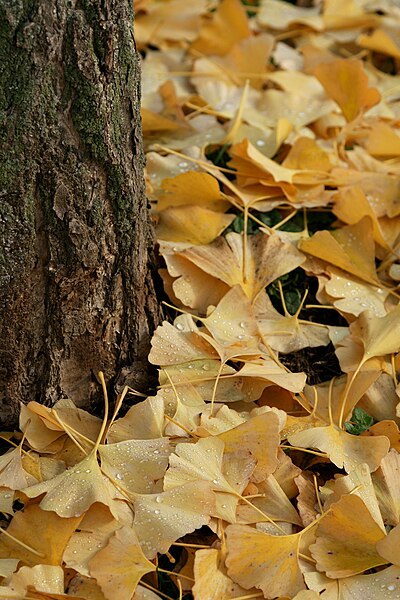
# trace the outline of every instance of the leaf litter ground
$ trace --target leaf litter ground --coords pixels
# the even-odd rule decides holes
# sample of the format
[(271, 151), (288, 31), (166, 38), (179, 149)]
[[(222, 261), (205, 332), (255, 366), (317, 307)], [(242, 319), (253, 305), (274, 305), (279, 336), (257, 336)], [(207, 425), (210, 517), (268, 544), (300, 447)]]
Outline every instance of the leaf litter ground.
[(294, 4), (281, 1), (137, 0), (136, 40), (143, 57), (143, 125), (147, 155), (146, 178), (157, 231), (161, 273), (169, 300), (164, 310), (169, 317), (155, 332), (149, 360), (159, 367), (159, 390), (118, 417), (118, 409), (132, 394), (124, 389), (111, 416), (103, 377), (106, 412), (103, 421), (62, 399), (51, 410), (34, 402), (21, 408), (20, 433), (3, 435), (12, 448), (0, 457), (0, 509), (4, 515), (0, 538), (0, 598), (37, 599), (132, 600), (176, 599), (219, 600), (260, 598), (346, 600), (400, 599), (400, 405), (398, 375), (400, 365), (399, 244), (400, 222), (400, 10), (397, 0), (327, 0)]

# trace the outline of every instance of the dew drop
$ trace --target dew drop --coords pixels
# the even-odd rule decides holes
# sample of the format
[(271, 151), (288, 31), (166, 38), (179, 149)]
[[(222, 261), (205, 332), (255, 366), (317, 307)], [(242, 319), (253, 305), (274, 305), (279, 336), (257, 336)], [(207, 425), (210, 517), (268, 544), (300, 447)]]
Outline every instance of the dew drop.
[(264, 140), (260, 139), (259, 138), (256, 142), (256, 145), (259, 147), (265, 146), (266, 142)]
[(87, 473), (91, 473), (91, 469), (86, 469), (85, 472)]
[(394, 591), (396, 588), (397, 587), (393, 584), (391, 584), (387, 586), (387, 589), (390, 591)]
[(185, 330), (184, 329), (184, 325), (181, 323), (177, 323), (176, 326), (177, 329), (181, 331)]
[(124, 479), (124, 475), (120, 473), (117, 473), (115, 476), (115, 478), (119, 480), (123, 480)]
[(163, 499), (162, 501), (162, 496), (158, 495), (157, 497), (156, 495), (155, 501), (158, 503), (162, 503)]
[(156, 509), (154, 510), (154, 514), (158, 515), (159, 513), (160, 515), (160, 510)]
[(202, 367), (203, 370), (208, 371), (209, 369), (210, 368), (208, 364), (204, 364)]

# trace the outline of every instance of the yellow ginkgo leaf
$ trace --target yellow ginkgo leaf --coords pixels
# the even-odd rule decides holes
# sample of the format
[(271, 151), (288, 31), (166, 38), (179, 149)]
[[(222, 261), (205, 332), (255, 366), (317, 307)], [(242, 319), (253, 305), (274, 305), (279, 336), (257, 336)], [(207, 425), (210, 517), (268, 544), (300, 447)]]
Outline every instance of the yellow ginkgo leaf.
[(210, 21), (205, 23), (201, 29), (199, 36), (192, 45), (191, 49), (206, 55), (222, 55), (227, 54), (234, 44), (239, 41), (250, 36), (250, 30), (245, 10), (242, 4), (239, 0), (222, 0), (213, 14)]
[(364, 600), (376, 600), (379, 598), (395, 598), (394, 594), (398, 588), (400, 576), (400, 568), (397, 566), (390, 566), (388, 568), (365, 575), (360, 575), (343, 579), (339, 582), (340, 598), (337, 600), (353, 600), (357, 598)]
[(400, 525), (398, 525), (390, 531), (386, 537), (377, 542), (376, 548), (380, 556), (388, 562), (400, 567), (400, 556), (399, 552), (400, 544)]
[(372, 479), (368, 465), (361, 463), (347, 475), (336, 479), (334, 484), (333, 493), (328, 496), (323, 508), (326, 509), (346, 494), (352, 494), (360, 497), (374, 520), (383, 532), (386, 533), (385, 527), (380, 510), (379, 505), (373, 484)]
[(143, 107), (142, 106), (141, 113), (143, 133), (166, 131), (174, 131), (180, 128), (179, 124), (172, 120), (159, 114), (153, 112)]
[(22, 459), (23, 457), (21, 448), (18, 447), (0, 456), (0, 486), (8, 488), (12, 490), (19, 490), (36, 483), (37, 479), (24, 469)]
[(164, 210), (159, 214), (159, 220), (156, 231), (157, 237), (161, 240), (197, 245), (208, 244), (221, 234), (221, 232), (231, 224), (235, 217), (233, 214), (225, 214), (213, 211), (203, 207), (194, 205), (171, 207)]
[(257, 464), (252, 475), (252, 480), (256, 482), (263, 480), (274, 472), (278, 464), (277, 451), (280, 442), (279, 429), (279, 421), (278, 417), (274, 412), (270, 411), (253, 417), (242, 424), (218, 435), (225, 445), (224, 452), (228, 461), (230, 455), (234, 456), (238, 449), (245, 452), (250, 452), (251, 456), (257, 460)]
[(244, 357), (253, 356), (258, 357), (261, 352), (259, 345), (259, 333), (252, 306), (250, 301), (241, 287), (236, 285), (224, 296), (218, 305), (207, 318), (201, 320), (202, 324), (206, 327), (211, 336), (203, 332), (200, 333), (216, 350), (223, 362), (234, 357)]
[(164, 489), (169, 490), (190, 482), (195, 482), (201, 480), (210, 482), (212, 488), (216, 493), (216, 515), (230, 522), (235, 522), (235, 512), (241, 494), (247, 485), (255, 466), (256, 461), (249, 455), (242, 457), (235, 456), (234, 460), (227, 460), (225, 465), (223, 460), (224, 442), (215, 436), (201, 439), (196, 443), (181, 443), (176, 446), (175, 453), (170, 455), (170, 466), (164, 478)]
[(396, 134), (390, 126), (383, 122), (378, 122), (372, 126), (365, 145), (366, 150), (372, 155), (376, 157), (388, 158), (391, 157), (398, 157), (400, 154), (400, 136)]
[(382, 460), (379, 469), (372, 474), (372, 478), (375, 491), (377, 497), (384, 522), (390, 525), (395, 526), (400, 523), (400, 455), (397, 451), (392, 449)]
[(390, 447), (395, 449), (400, 453), (400, 431), (396, 421), (386, 419), (373, 425), (360, 435), (367, 436), (374, 436), (385, 435), (389, 439), (390, 443)]
[(160, 242), (160, 251), (166, 263), (168, 271), (161, 270), (161, 274), (163, 278), (165, 286), (171, 299), (177, 298), (177, 304), (180, 302), (185, 306), (195, 309), (201, 314), (206, 314), (207, 310), (210, 305), (217, 305), (221, 298), (226, 294), (229, 289), (228, 285), (215, 277), (207, 276), (204, 271), (182, 255), (174, 252), (177, 247), (170, 242)]
[(326, 282), (325, 287), (326, 292), (331, 296), (333, 305), (339, 310), (343, 312), (358, 316), (365, 310), (371, 310), (375, 316), (381, 317), (387, 314), (385, 307), (385, 302), (389, 293), (386, 289), (379, 288), (334, 268), (329, 268), (328, 272), (330, 279)]
[(190, 248), (179, 254), (183, 256), (205, 272), (223, 281), (231, 287), (238, 284), (243, 288), (250, 300), (254, 299), (261, 290), (279, 277), (295, 269), (305, 261), (305, 257), (291, 244), (282, 240), (278, 234), (274, 233), (267, 237), (263, 234), (253, 235), (247, 239), (247, 252), (244, 254), (244, 238), (239, 234), (231, 232), (227, 234), (225, 238), (218, 238), (212, 244)]
[(354, 185), (350, 187), (342, 187), (334, 197), (334, 204), (333, 211), (336, 216), (346, 223), (350, 225), (358, 223), (362, 217), (367, 216), (371, 219), (373, 228), (373, 235), (376, 242), (386, 249), (390, 249), (384, 237), (380, 223), (375, 213), (364, 192), (360, 187)]
[(157, 482), (162, 478), (168, 465), (168, 459), (171, 449), (168, 437), (150, 440), (140, 440), (132, 439), (112, 444), (100, 445), (98, 449), (101, 459), (101, 468), (104, 473), (125, 491), (132, 493), (153, 493)]
[(163, 436), (164, 416), (164, 401), (159, 397), (150, 396), (145, 400), (132, 406), (128, 411), (125, 416), (115, 421), (109, 429), (107, 437), (108, 443), (114, 443), (126, 440), (134, 439), (136, 440), (161, 438)]
[(185, 331), (185, 326), (182, 321), (178, 321), (175, 326), (165, 321), (162, 325), (158, 327), (151, 341), (152, 347), (149, 356), (149, 360), (152, 364), (163, 365), (170, 365), (191, 362), (189, 361), (208, 360), (219, 357), (217, 353), (199, 334), (198, 329), (193, 320), (188, 316), (190, 323), (190, 329)]
[(204, 173), (194, 171), (190, 171), (176, 176), (172, 178), (166, 178), (162, 181), (161, 190), (157, 195), (157, 207), (158, 211), (162, 211), (170, 207), (174, 207), (190, 205), (194, 205), (216, 211), (224, 211), (229, 207), (229, 203), (223, 197), (217, 180), (211, 175)]
[(317, 231), (310, 239), (301, 241), (299, 245), (300, 250), (338, 267), (344, 271), (352, 274), (362, 280), (380, 287), (380, 283), (375, 270), (375, 252), (372, 223), (369, 217), (365, 216), (356, 224), (343, 227), (332, 232), (326, 231)]
[(194, 570), (195, 583), (192, 589), (192, 592), (195, 600), (201, 600), (207, 598), (207, 600), (221, 600), (232, 599), (248, 595), (247, 591), (232, 580), (227, 574), (221, 551), (217, 549), (211, 548), (207, 549), (198, 550), (195, 555)]
[(290, 444), (304, 448), (316, 448), (327, 454), (332, 462), (340, 468), (344, 468), (348, 473), (352, 470), (361, 462), (367, 463), (371, 472), (377, 469), (383, 458), (388, 452), (390, 445), (389, 440), (384, 436), (379, 436), (372, 438), (366, 438), (352, 435), (334, 425), (326, 427), (314, 427), (288, 436), (288, 440)]
[(242, 587), (248, 590), (254, 587), (262, 590), (265, 597), (270, 599), (280, 596), (287, 596), (291, 597), (303, 589), (306, 589), (298, 560), (298, 548), (301, 534), (289, 535), (271, 535), (245, 525), (232, 524), (226, 528), (227, 549), (228, 553), (226, 561), (229, 576)]
[(7, 529), (8, 536), (2, 535), (0, 539), (0, 558), (18, 558), (25, 566), (32, 566), (40, 564), (53, 565), (61, 565), (65, 548), (71, 536), (81, 521), (81, 517), (73, 518), (62, 518), (53, 512), (43, 510), (37, 505), (33, 504), (28, 506), (22, 511), (16, 513)]
[(264, 185), (268, 180), (275, 185), (281, 183), (292, 183), (295, 175), (302, 173), (299, 169), (294, 169), (285, 167), (263, 155), (258, 149), (249, 142), (250, 141), (246, 139), (241, 142), (231, 147), (230, 152), (232, 159), (229, 164), (230, 167), (237, 169), (242, 176), (250, 177), (264, 181)]
[(265, 356), (256, 361), (253, 360), (245, 363), (238, 373), (241, 377), (264, 381), (281, 386), (283, 388), (295, 393), (301, 392), (306, 384), (306, 377), (305, 373), (294, 373), (286, 371), (283, 366), (278, 365), (273, 359)]
[(377, 552), (376, 543), (386, 535), (373, 519), (361, 498), (355, 495), (345, 495), (331, 507), (318, 524), (316, 543), (310, 546), (311, 553), (316, 562), (318, 570), (326, 572), (327, 576), (333, 578), (348, 577), (387, 563)]
[(28, 589), (31, 585), (35, 591), (52, 594), (59, 594), (64, 595), (64, 572), (61, 566), (44, 565), (40, 564), (32, 567), (22, 566), (17, 573), (13, 574), (9, 582), (10, 588), (24, 596)]
[(96, 501), (110, 507), (111, 512), (118, 514), (114, 498), (117, 492), (111, 483), (102, 473), (97, 461), (96, 453), (91, 452), (88, 456), (71, 468), (51, 479), (24, 489), (24, 494), (30, 498), (35, 498), (46, 493), (39, 506), (46, 511), (53, 511), (61, 517), (67, 518), (81, 516)]
[(352, 333), (362, 340), (364, 347), (364, 356), (366, 360), (374, 357), (378, 357), (397, 352), (400, 350), (400, 306), (396, 306), (393, 310), (383, 317), (375, 317), (369, 310), (361, 314)]
[(96, 579), (104, 594), (107, 600), (131, 600), (137, 586), (140, 580), (145, 574), (156, 570), (156, 566), (147, 559), (143, 553), (136, 535), (132, 528), (125, 526), (116, 531), (109, 541), (106, 547), (100, 550), (92, 559), (89, 564), (91, 576)]
[(369, 87), (368, 77), (364, 69), (362, 61), (353, 59), (349, 60), (343, 59), (339, 59), (329, 63), (322, 63), (315, 68), (313, 73), (324, 87), (327, 94), (331, 98), (338, 104), (341, 109), (343, 114), (348, 122), (354, 120), (362, 111), (367, 110), (378, 103), (381, 98), (380, 94), (377, 89)]
[(260, 24), (268, 27), (272, 26), (279, 30), (285, 30), (291, 25), (296, 24), (300, 24), (308, 26), (318, 31), (323, 30), (323, 21), (320, 15), (319, 7), (302, 7), (294, 5), (285, 6), (278, 0), (262, 0), (260, 7), (262, 9), (258, 12), (257, 19)]
[(382, 29), (375, 29), (370, 35), (362, 34), (356, 40), (358, 45), (364, 48), (400, 59), (400, 48), (390, 36)]
[(167, 40), (179, 41), (180, 40), (193, 40), (197, 36), (199, 28), (201, 25), (201, 15), (205, 13), (207, 9), (207, 4), (205, 0), (192, 0), (189, 6), (184, 0), (172, 0), (167, 3), (163, 2), (156, 2), (146, 3), (146, 11), (138, 13), (136, 22), (137, 30), (135, 34), (135, 40), (140, 48), (144, 47), (147, 43), (162, 44)]
[(138, 496), (134, 502), (134, 509), (135, 513), (134, 524), (135, 530), (145, 555), (151, 559), (155, 557), (157, 553), (163, 553), (167, 552), (172, 543), (183, 536), (209, 524), (211, 517), (215, 512), (215, 496), (212, 491), (212, 486), (209, 482), (198, 480), (155, 494), (149, 494)]
[[(270, 475), (263, 481), (256, 484), (259, 496), (252, 499), (252, 504), (257, 508), (253, 508), (247, 504), (239, 504), (237, 511), (237, 522), (242, 524), (263, 523), (270, 523), (270, 520), (300, 525), (301, 523), (298, 513), (279, 484), (274, 475)], [(276, 528), (271, 532), (276, 533)], [(263, 517), (261, 513), (269, 517)]]

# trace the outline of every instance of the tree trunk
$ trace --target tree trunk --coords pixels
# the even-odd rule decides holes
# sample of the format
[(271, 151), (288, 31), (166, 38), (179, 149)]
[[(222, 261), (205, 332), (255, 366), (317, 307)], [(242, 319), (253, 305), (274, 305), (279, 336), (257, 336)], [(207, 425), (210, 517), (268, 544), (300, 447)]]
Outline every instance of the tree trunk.
[(146, 373), (150, 336), (160, 318), (153, 284), (152, 235), (143, 181), (143, 156), (139, 110), (140, 66), (134, 43), (132, 0), (0, 0), (0, 292), (0, 419), (3, 426), (15, 423), (21, 402), (36, 400), (49, 406), (64, 396), (87, 408), (94, 403), (99, 392), (96, 374), (101, 369), (109, 381), (124, 369), (133, 384)]

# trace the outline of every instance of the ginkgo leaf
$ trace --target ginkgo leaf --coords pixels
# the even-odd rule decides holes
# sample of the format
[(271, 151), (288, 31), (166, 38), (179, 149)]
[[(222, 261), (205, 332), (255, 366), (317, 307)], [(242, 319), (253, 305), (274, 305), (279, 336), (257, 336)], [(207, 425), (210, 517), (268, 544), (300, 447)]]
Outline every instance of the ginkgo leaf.
[(396, 598), (392, 595), (398, 588), (400, 576), (400, 568), (397, 566), (391, 566), (385, 569), (369, 574), (350, 577), (340, 580), (340, 600), (353, 600), (360, 597), (363, 600), (375, 600), (378, 598)]
[(158, 239), (169, 241), (199, 245), (211, 243), (217, 237), (231, 224), (235, 217), (233, 214), (224, 214), (212, 211), (202, 207), (189, 205), (190, 206), (183, 206), (167, 208), (160, 213), (156, 231)]
[(169, 490), (190, 482), (203, 480), (211, 483), (212, 488), (216, 493), (216, 515), (230, 522), (234, 522), (236, 509), (241, 493), (247, 485), (255, 465), (255, 460), (250, 456), (235, 459), (227, 462), (231, 472), (224, 472), (223, 454), (224, 450), (224, 442), (216, 437), (202, 438), (195, 444), (182, 443), (177, 445), (174, 453), (170, 455), (170, 466), (164, 478), (164, 489)]
[(117, 512), (114, 497), (117, 491), (102, 473), (98, 464), (96, 454), (92, 452), (79, 463), (52, 479), (29, 487), (23, 490), (24, 494), (30, 498), (35, 498), (41, 495), (46, 494), (39, 504), (42, 509), (48, 511), (53, 511), (64, 518), (81, 516), (94, 502), (99, 502), (110, 507), (111, 512)]
[(180, 125), (172, 120), (161, 115), (153, 112), (143, 107), (141, 109), (142, 128), (144, 133), (152, 132), (169, 131), (174, 131), (180, 128)]
[(290, 444), (304, 448), (316, 448), (327, 454), (332, 462), (340, 468), (344, 468), (348, 473), (352, 470), (361, 462), (367, 463), (371, 472), (377, 469), (383, 458), (388, 452), (390, 445), (389, 440), (384, 436), (379, 436), (372, 438), (366, 438), (352, 435), (334, 425), (326, 427), (314, 427), (288, 436), (288, 440)]
[(28, 586), (32, 586), (36, 591), (53, 594), (60, 594), (64, 595), (64, 572), (61, 566), (44, 565), (40, 564), (32, 567), (23, 566), (15, 573), (11, 577), (9, 582), (10, 588), (23, 595), (27, 592)]
[(112, 444), (100, 445), (98, 449), (101, 459), (101, 469), (109, 478), (113, 480), (125, 490), (131, 493), (151, 493), (155, 491), (155, 483), (162, 478), (168, 465), (168, 457), (171, 451), (168, 438), (164, 438), (150, 440), (140, 440), (132, 439)]
[(32, 485), (38, 481), (23, 468), (22, 458), (23, 458), (22, 452), (20, 447), (18, 447), (0, 456), (0, 486), (3, 486), (13, 490), (17, 490), (22, 489), (29, 485)]
[(134, 530), (125, 526), (116, 531), (109, 541), (106, 547), (100, 550), (92, 559), (89, 564), (91, 575), (96, 579), (104, 594), (107, 600), (131, 600), (131, 599), (140, 580), (145, 574), (156, 570), (156, 566), (147, 559), (143, 553)]
[(260, 3), (261, 9), (258, 13), (257, 20), (262, 25), (269, 26), (273, 23), (273, 27), (279, 30), (283, 30), (294, 24), (302, 24), (310, 27), (318, 31), (323, 29), (323, 21), (320, 15), (319, 7), (285, 6), (278, 0), (264, 0)]
[(293, 270), (305, 261), (305, 257), (296, 250), (292, 244), (283, 241), (278, 234), (272, 234), (268, 237), (261, 234), (252, 236), (247, 239), (247, 250), (246, 259), (244, 264), (244, 237), (233, 232), (227, 234), (225, 238), (219, 238), (207, 246), (199, 246), (187, 249), (179, 254), (192, 262), (198, 267), (207, 273), (223, 281), (231, 287), (238, 284), (243, 288), (250, 300), (254, 299), (261, 290), (279, 277)]
[[(396, 157), (400, 155), (400, 136), (396, 134), (388, 124), (382, 122), (378, 122), (372, 127), (367, 139), (365, 146), (366, 150), (372, 155), (376, 157), (388, 158), (391, 157)], [(400, 56), (400, 48), (399, 50), (399, 58)]]
[(233, 47), (234, 43), (250, 35), (249, 25), (243, 5), (239, 0), (222, 0), (219, 4), (216, 11), (212, 15), (211, 21), (205, 23), (201, 29), (198, 37), (192, 45), (192, 49), (206, 55), (210, 54), (223, 55), (227, 53)]
[[(299, 515), (274, 476), (270, 475), (263, 481), (256, 484), (257, 490), (256, 496), (250, 503), (256, 507), (256, 509), (247, 504), (239, 504), (237, 511), (237, 522), (244, 524), (259, 523), (270, 523), (271, 519), (276, 522), (291, 523), (300, 525)], [(276, 534), (276, 526), (272, 532)], [(262, 517), (262, 513), (267, 516)], [(258, 493), (261, 497), (257, 497)]]
[(398, 425), (392, 420), (383, 420), (373, 425), (366, 430), (361, 435), (365, 436), (369, 436), (384, 435), (389, 439), (390, 443), (390, 447), (395, 449), (400, 453), (400, 431)]
[(205, 314), (210, 305), (216, 305), (227, 292), (230, 288), (227, 284), (213, 276), (206, 275), (204, 271), (189, 260), (181, 253), (175, 252), (172, 248), (179, 249), (170, 242), (160, 242), (160, 251), (166, 263), (168, 271), (162, 273), (164, 284), (169, 290), (170, 297), (176, 297), (183, 305), (195, 309), (201, 314)]
[(246, 362), (242, 368), (237, 372), (241, 377), (258, 379), (267, 381), (267, 382), (281, 386), (283, 388), (295, 393), (302, 391), (306, 382), (306, 377), (305, 373), (293, 373), (286, 371), (283, 367), (279, 365), (269, 357), (264, 356), (262, 359), (256, 361)]
[(388, 532), (386, 537), (378, 541), (376, 545), (376, 548), (380, 556), (388, 562), (400, 567), (400, 557), (399, 553), (400, 541), (400, 525), (398, 525)]
[(362, 500), (367, 508), (370, 514), (376, 523), (385, 534), (386, 532), (373, 484), (372, 479), (368, 465), (361, 463), (352, 471), (347, 475), (336, 479), (333, 492), (327, 499), (324, 505), (325, 510), (326, 509), (346, 494), (351, 494), (359, 496)]
[(45, 418), (52, 413), (48, 407), (44, 407), (35, 402), (30, 402), (26, 405), (22, 404), (20, 409), (19, 424), (20, 429), (25, 432), (27, 441), (34, 450), (40, 451), (55, 452), (61, 449), (63, 445), (65, 433), (61, 426), (56, 424), (51, 427), (49, 421)]
[(332, 297), (334, 306), (340, 311), (351, 314), (358, 317), (364, 310), (369, 310), (373, 312), (375, 316), (381, 317), (387, 314), (385, 307), (385, 301), (388, 296), (388, 291), (374, 286), (350, 276), (339, 270), (335, 269), (329, 269), (330, 280), (325, 285), (326, 292)]
[(134, 526), (144, 553), (150, 559), (154, 558), (158, 552), (163, 553), (167, 552), (172, 543), (181, 537), (210, 523), (211, 514), (215, 514), (215, 496), (212, 491), (210, 483), (205, 481), (198, 480), (155, 494), (149, 494), (138, 496), (134, 501), (134, 509), (135, 513)]
[(362, 340), (364, 347), (364, 355), (365, 359), (382, 356), (400, 351), (400, 306), (396, 306), (393, 310), (383, 317), (375, 317), (370, 311), (366, 311), (361, 314), (357, 322), (357, 326), (355, 332)]
[(216, 350), (223, 362), (235, 357), (259, 356), (261, 352), (259, 345), (259, 334), (251, 303), (243, 290), (240, 286), (234, 286), (223, 298), (218, 305), (207, 318), (202, 319), (202, 323), (207, 329), (212, 337), (202, 332), (200, 333)]
[(298, 561), (299, 534), (291, 535), (270, 535), (247, 526), (234, 524), (227, 527), (225, 532), (228, 555), (226, 561), (229, 576), (247, 590), (254, 587), (262, 590), (265, 597), (271, 599), (277, 596), (292, 596), (303, 589), (306, 589)]
[(161, 190), (157, 195), (157, 207), (158, 211), (163, 211), (167, 208), (172, 207), (182, 207), (188, 205), (202, 207), (212, 211), (224, 211), (229, 207), (229, 203), (223, 197), (217, 180), (212, 176), (206, 173), (192, 171), (181, 174), (173, 178), (166, 178), (162, 181)]
[(362, 280), (380, 287), (380, 283), (377, 277), (375, 269), (375, 253), (374, 242), (372, 234), (372, 223), (369, 217), (364, 217), (357, 224), (343, 227), (332, 232), (324, 231), (317, 231), (310, 239), (299, 242), (299, 248), (303, 251), (338, 267), (344, 271), (348, 272)]
[(0, 539), (0, 558), (18, 558), (25, 566), (32, 566), (40, 564), (55, 565), (61, 565), (64, 550), (71, 536), (81, 521), (81, 517), (69, 518), (62, 518), (53, 512), (43, 510), (37, 505), (33, 504), (25, 507), (24, 511), (18, 511), (7, 528), (8, 536), (2, 535)]
[[(86, 576), (90, 576), (89, 567), (89, 562), (100, 549), (106, 546), (111, 535), (118, 529), (125, 524), (121, 521), (114, 519), (109, 510), (101, 504), (95, 504), (83, 518), (78, 531), (74, 532), (69, 541), (63, 556), (63, 560), (68, 568), (72, 568), (79, 573)], [(131, 511), (131, 519), (130, 526), (133, 522), (133, 515)]]
[(265, 156), (246, 139), (230, 148), (230, 154), (232, 158), (229, 164), (230, 167), (236, 169), (240, 172), (243, 171), (243, 176), (263, 180), (264, 184), (269, 180), (275, 185), (281, 183), (293, 183), (295, 175), (300, 174), (300, 170), (285, 167)]
[(360, 187), (354, 185), (349, 188), (344, 187), (335, 194), (333, 211), (335, 215), (346, 223), (352, 225), (358, 223), (362, 217), (367, 216), (371, 219), (372, 223), (374, 239), (378, 244), (387, 249), (390, 248), (385, 238), (377, 216), (363, 191)]
[(233, 581), (227, 574), (221, 551), (217, 549), (212, 548), (198, 550), (195, 555), (194, 570), (195, 583), (192, 589), (192, 592), (195, 600), (201, 600), (207, 598), (207, 600), (221, 600), (232, 599), (247, 595), (246, 590)]
[(375, 491), (377, 497), (384, 522), (390, 525), (395, 526), (400, 523), (400, 454), (394, 450), (390, 450), (390, 452), (385, 456), (381, 462), (379, 469), (372, 474), (372, 478)]
[(133, 439), (137, 440), (148, 439), (155, 439), (163, 437), (164, 417), (164, 403), (161, 398), (155, 396), (150, 396), (145, 400), (131, 407), (128, 411), (125, 416), (115, 421), (108, 430), (107, 440), (110, 444), (122, 441)]
[(345, 495), (331, 507), (318, 524), (316, 542), (310, 548), (311, 553), (316, 562), (318, 570), (326, 572), (327, 576), (333, 578), (339, 578), (352, 576), (374, 567), (382, 565), (386, 562), (377, 552), (375, 547), (377, 542), (386, 536), (373, 519), (360, 497), (353, 495)]
[(273, 411), (254, 416), (246, 422), (223, 433), (218, 436), (225, 444), (224, 452), (227, 460), (231, 454), (234, 460), (234, 454), (240, 449), (246, 452), (250, 452), (251, 456), (257, 460), (257, 464), (252, 474), (252, 480), (256, 482), (263, 480), (274, 472), (278, 464), (277, 451), (280, 442), (279, 429), (279, 420), (277, 415)]
[(383, 29), (375, 29), (370, 35), (362, 34), (357, 38), (357, 44), (362, 47), (377, 52), (391, 56), (400, 60), (400, 48), (390, 36)]
[(166, 321), (158, 327), (151, 341), (152, 347), (149, 356), (149, 361), (154, 364), (161, 365), (170, 365), (189, 362), (194, 360), (211, 359), (218, 356), (214, 349), (198, 333), (198, 329), (192, 320), (191, 323), (191, 330), (185, 331), (184, 325), (179, 322), (174, 326)]
[(317, 66), (313, 71), (314, 74), (324, 87), (326, 92), (340, 107), (347, 121), (352, 121), (363, 111), (368, 109), (375, 105), (380, 101), (381, 97), (377, 89), (368, 87), (368, 78), (362, 62), (358, 60), (353, 60), (339, 59), (330, 63), (323, 63)]
[(140, 48), (149, 42), (154, 44), (163, 43), (164, 39), (171, 40), (193, 40), (197, 36), (201, 21), (200, 16), (206, 12), (207, 8), (207, 4), (205, 0), (193, 0), (188, 7), (184, 0), (173, 0), (166, 5), (164, 2), (155, 2), (147, 4), (145, 13), (139, 13), (137, 17), (137, 25), (136, 42)]

